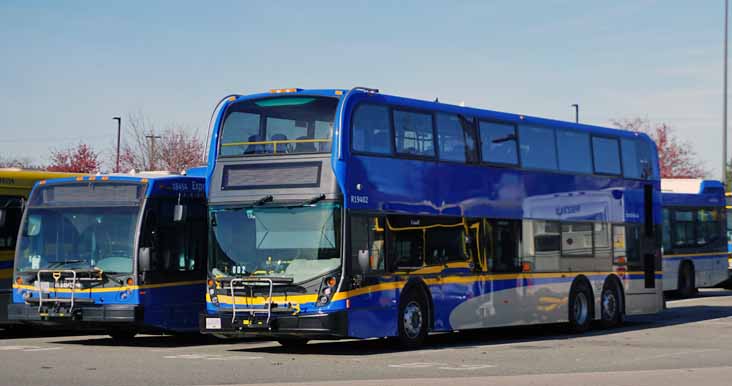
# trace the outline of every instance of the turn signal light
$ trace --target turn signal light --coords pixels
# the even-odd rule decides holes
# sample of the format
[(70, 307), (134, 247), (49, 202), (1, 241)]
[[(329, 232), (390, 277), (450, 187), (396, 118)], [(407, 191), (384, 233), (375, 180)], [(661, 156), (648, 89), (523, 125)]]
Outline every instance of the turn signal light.
[(23, 280), (21, 276), (17, 277), (15, 281), (17, 285), (21, 285), (23, 284)]
[(296, 88), (285, 88), (283, 89), (272, 89), (271, 88), (270, 93), (292, 93), (300, 91), (302, 91), (302, 89)]
[(530, 262), (522, 262), (521, 264), (521, 268), (522, 272), (531, 272), (532, 270), (532, 266)]
[(326, 280), (326, 284), (330, 287), (334, 287), (336, 284), (336, 279), (333, 277), (331, 277)]
[(132, 286), (134, 284), (134, 280), (132, 278), (128, 278), (126, 282), (128, 286)]
[(207, 282), (207, 285), (210, 287), (214, 287), (214, 281), (213, 279), (209, 279)]

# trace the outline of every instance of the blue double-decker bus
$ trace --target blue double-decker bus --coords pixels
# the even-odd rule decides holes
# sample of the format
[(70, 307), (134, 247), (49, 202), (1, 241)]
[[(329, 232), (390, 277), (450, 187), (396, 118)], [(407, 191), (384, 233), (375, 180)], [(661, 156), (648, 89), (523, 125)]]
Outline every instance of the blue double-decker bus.
[(594, 319), (609, 327), (621, 323), (626, 314), (655, 313), (663, 308), (661, 260), (661, 193), (655, 144), (644, 134), (386, 95), (369, 88), (347, 90), (280, 89), (261, 94), (230, 97), (221, 103), (213, 127), (208, 166), (207, 193), (209, 206), (210, 248), (205, 312), (200, 317), (201, 331), (226, 336), (268, 336), (285, 345), (300, 345), (312, 339), (395, 337), (406, 347), (416, 347), (428, 333), (523, 324), (568, 322), (574, 330), (585, 331)]
[(698, 288), (711, 287), (721, 284), (728, 279), (728, 251), (726, 231), (724, 185), (719, 181), (695, 179), (662, 179), (663, 222), (663, 264), (664, 280), (663, 287), (665, 291), (675, 291), (679, 296), (686, 297), (694, 295)]
[(114, 339), (128, 339), (140, 332), (198, 332), (198, 316), (204, 307), (205, 276), (205, 257), (207, 248), (206, 207), (204, 191), (204, 178), (153, 173), (131, 176), (111, 175), (42, 180), (34, 187), (24, 212), (15, 255), (12, 303), (7, 307), (10, 320), (39, 325), (56, 325), (81, 329), (106, 330)]

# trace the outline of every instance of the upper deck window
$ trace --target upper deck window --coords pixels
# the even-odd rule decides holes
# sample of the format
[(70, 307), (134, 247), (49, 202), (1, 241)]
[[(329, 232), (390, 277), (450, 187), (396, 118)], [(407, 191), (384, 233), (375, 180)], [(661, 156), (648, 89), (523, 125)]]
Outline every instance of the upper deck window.
[(389, 108), (383, 105), (361, 104), (355, 111), (353, 115), (352, 132), (352, 146), (354, 151), (381, 154), (391, 154), (391, 147), (390, 143), (391, 133), (391, 128), (389, 114)]
[(590, 149), (590, 138), (588, 133), (563, 130), (557, 130), (557, 140), (559, 161), (559, 169), (563, 171), (583, 173), (592, 173), (592, 161)]
[(621, 174), (620, 152), (618, 140), (614, 138), (600, 137), (592, 137), (592, 143), (594, 159), (594, 168), (596, 173), (617, 175)]
[(557, 169), (557, 155), (555, 137), (555, 133), (553, 129), (533, 126), (520, 126), (519, 131), (520, 151), (522, 166), (529, 168), (544, 169), (552, 170)]
[(450, 114), (438, 113), (436, 116), (439, 150), (439, 158), (443, 160), (463, 162), (474, 160), (475, 148), (475, 141), (473, 135), (473, 127), (471, 121), (461, 116)]
[(487, 162), (494, 163), (515, 165), (518, 164), (516, 128), (512, 125), (482, 121), (479, 121), (482, 156), (482, 161)]
[(418, 156), (435, 157), (432, 119), (432, 115), (424, 113), (398, 110), (393, 110), (393, 119), (395, 131), (395, 135), (396, 153)]
[(228, 107), (221, 133), (220, 156), (232, 156), (268, 154), (313, 153), (330, 152), (332, 139), (332, 128), (338, 100), (334, 98), (305, 96), (291, 97), (287, 96), (237, 102)]
[(633, 139), (621, 138), (622, 161), (624, 176), (628, 178), (641, 178), (641, 164), (639, 159), (637, 147), (638, 147), (639, 143)]

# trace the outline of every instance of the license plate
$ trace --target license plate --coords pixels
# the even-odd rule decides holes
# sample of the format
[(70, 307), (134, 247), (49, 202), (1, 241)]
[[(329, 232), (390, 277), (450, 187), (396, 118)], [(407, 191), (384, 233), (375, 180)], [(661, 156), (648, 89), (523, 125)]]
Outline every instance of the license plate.
[(206, 329), (221, 329), (221, 319), (219, 318), (206, 318)]

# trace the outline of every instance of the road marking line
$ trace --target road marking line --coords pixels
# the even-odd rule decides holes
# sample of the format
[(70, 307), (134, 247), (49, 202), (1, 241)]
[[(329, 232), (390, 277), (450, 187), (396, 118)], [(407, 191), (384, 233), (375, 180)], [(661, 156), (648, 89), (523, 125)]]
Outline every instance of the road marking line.
[(387, 367), (398, 368), (407, 368), (414, 369), (427, 368), (435, 366), (446, 366), (449, 364), (441, 363), (418, 362), (412, 362), (414, 363), (409, 363), (390, 365)]
[(23, 350), (23, 352), (30, 352), (47, 351), (60, 350), (63, 348), (57, 347), (49, 347), (47, 348), (36, 348)]
[(488, 364), (484, 365), (478, 365), (465, 364), (455, 367), (447, 367), (449, 366), (438, 367), (438, 369), (443, 370), (448, 370), (467, 371), (482, 370), (480, 369), (493, 368), (497, 366)]
[(22, 350), (35, 349), (42, 348), (39, 346), (0, 346), (0, 351)]

